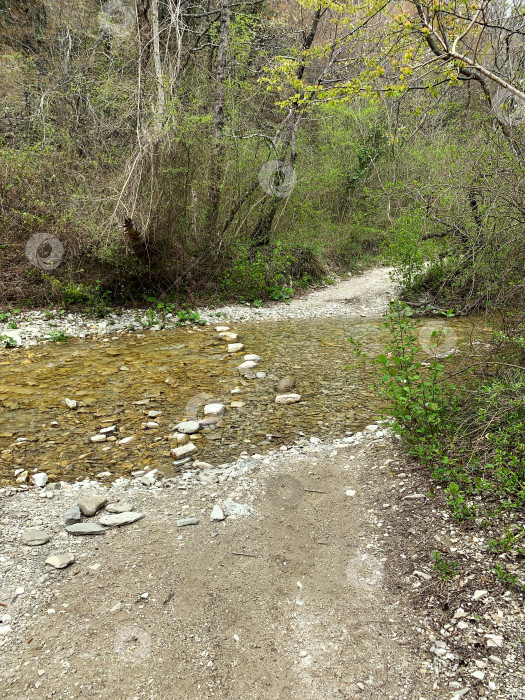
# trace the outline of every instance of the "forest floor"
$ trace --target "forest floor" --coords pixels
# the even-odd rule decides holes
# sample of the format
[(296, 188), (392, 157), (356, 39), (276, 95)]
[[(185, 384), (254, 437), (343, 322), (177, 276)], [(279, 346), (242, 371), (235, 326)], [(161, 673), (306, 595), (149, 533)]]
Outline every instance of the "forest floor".
[[(229, 464), (191, 470), (172, 478), (120, 479), (110, 485), (98, 481), (54, 484), (22, 491), (11, 486), (0, 490), (0, 693), (5, 698), (82, 698), (272, 700), (379, 698), (418, 700), (488, 697), (498, 699), (525, 699), (523, 598), (503, 588), (491, 572), (486, 543), (474, 523), (457, 524), (450, 515), (442, 491), (383, 426), (370, 425), (364, 432), (323, 444), (314, 434), (265, 455), (248, 454)], [(355, 313), (381, 314), (393, 289), (382, 271), (367, 273), (360, 285), (353, 279), (296, 301), (313, 309), (338, 304)], [(71, 536), (64, 531), (64, 515), (86, 490), (144, 515), (135, 523), (105, 530), (101, 536)], [(27, 528), (45, 529), (51, 539), (42, 545), (28, 546), (20, 539)], [(54, 569), (44, 561), (55, 553), (70, 553), (75, 562), (63, 569)], [(293, 304), (281, 306), (283, 314), (294, 313)], [(219, 506), (223, 520), (210, 519)]]

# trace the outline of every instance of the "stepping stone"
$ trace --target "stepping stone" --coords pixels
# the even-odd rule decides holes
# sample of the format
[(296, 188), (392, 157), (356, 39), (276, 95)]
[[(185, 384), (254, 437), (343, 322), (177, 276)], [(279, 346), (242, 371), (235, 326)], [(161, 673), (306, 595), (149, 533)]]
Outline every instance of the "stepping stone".
[(236, 342), (238, 338), (238, 334), (231, 332), (221, 332), (220, 334), (219, 332), (219, 337), (224, 340), (232, 343)]
[(42, 488), (47, 484), (48, 480), (48, 476), (46, 473), (42, 472), (38, 472), (38, 473), (32, 475), (32, 480), (34, 484), (38, 487)]
[(37, 546), (45, 544), (51, 539), (51, 535), (43, 530), (37, 529), (30, 529), (22, 532), (22, 541), (25, 545), (32, 546)]
[(228, 345), (227, 349), (228, 353), (234, 353), (239, 352), (244, 349), (244, 344), (240, 343), (231, 343), (233, 344), (228, 344)]
[(301, 395), (294, 393), (285, 394), (279, 395), (275, 398), (275, 403), (280, 404), (284, 404), (284, 405), (296, 403), (301, 401)]
[(174, 430), (184, 434), (192, 434), (198, 432), (200, 428), (200, 421), (184, 421), (175, 426)]
[(191, 455), (198, 451), (198, 448), (191, 442), (171, 450), (171, 454), (177, 459), (182, 459)]
[(112, 527), (116, 527), (124, 525), (130, 524), (139, 520), (144, 517), (143, 513), (127, 511), (128, 512), (123, 512), (109, 515), (105, 515), (100, 518), (100, 523), (105, 526)]
[(216, 403), (210, 404), (204, 406), (204, 412), (205, 416), (210, 417), (215, 417), (220, 416), (224, 413), (225, 409), (225, 405), (221, 403)]
[(101, 535), (107, 532), (105, 528), (93, 522), (88, 522), (84, 523), (79, 523), (68, 526), (65, 528), (68, 533), (72, 535), (78, 536), (83, 535)]
[(128, 512), (133, 510), (133, 504), (126, 502), (120, 503), (111, 503), (106, 506), (105, 510), (110, 513), (121, 513)]

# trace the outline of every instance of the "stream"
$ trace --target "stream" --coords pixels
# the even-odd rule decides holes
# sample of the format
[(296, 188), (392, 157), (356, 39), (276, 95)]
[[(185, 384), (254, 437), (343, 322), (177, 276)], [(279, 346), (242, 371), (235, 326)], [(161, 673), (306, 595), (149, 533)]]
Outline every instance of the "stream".
[[(204, 404), (216, 401), (226, 404), (227, 410), (218, 425), (191, 436), (199, 451), (195, 458), (215, 465), (235, 459), (242, 451), (263, 453), (303, 437), (335, 438), (356, 431), (373, 422), (386, 407), (372, 387), (375, 371), (354, 362), (348, 336), (358, 339), (371, 358), (382, 352), (389, 337), (381, 318), (350, 318), (344, 317), (237, 323), (231, 325), (246, 349), (232, 356), (212, 326), (110, 336), (6, 350), (0, 354), (0, 484), (14, 483), (14, 470), (37, 468), (48, 473), (50, 481), (83, 479), (108, 471), (107, 479), (130, 475), (131, 471), (156, 468), (168, 477), (175, 473), (170, 448), (177, 446), (170, 437), (174, 425), (187, 418), (201, 417)], [(285, 375), (294, 376), (302, 402), (288, 406), (275, 404), (275, 383)], [(263, 379), (242, 379), (236, 369), (247, 352), (262, 356), (257, 370), (267, 373)], [(459, 344), (472, 341), (473, 320), (455, 319), (446, 322), (457, 334)], [(89, 440), (103, 428), (116, 425), (115, 438), (96, 445)], [(148, 411), (160, 411), (157, 428), (144, 430)], [(65, 404), (64, 398), (77, 400), (80, 408), (71, 411)], [(134, 436), (127, 444), (118, 444), (122, 438)], [(241, 392), (230, 394), (237, 387)]]

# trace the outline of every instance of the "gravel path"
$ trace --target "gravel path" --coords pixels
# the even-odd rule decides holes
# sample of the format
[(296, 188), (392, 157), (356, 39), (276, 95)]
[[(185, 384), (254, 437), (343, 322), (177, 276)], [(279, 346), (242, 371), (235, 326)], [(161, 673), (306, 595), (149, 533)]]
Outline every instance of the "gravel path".
[[(287, 303), (272, 303), (258, 309), (250, 305), (232, 305), (213, 309), (205, 307), (198, 309), (202, 318), (210, 323), (294, 319), (318, 317), (357, 316), (369, 317), (383, 314), (386, 310), (390, 299), (394, 296), (394, 287), (389, 276), (390, 268), (375, 268), (361, 275), (350, 277), (319, 290), (312, 291)], [(8, 335), (20, 346), (29, 346), (59, 338), (61, 333), (71, 337), (87, 338), (105, 334), (117, 336), (125, 332), (137, 330), (149, 330), (154, 332), (160, 330), (160, 317), (149, 317), (145, 310), (125, 310), (109, 313), (103, 320), (72, 312), (36, 310), (19, 314), (0, 322), (0, 335)], [(166, 327), (174, 326), (178, 320), (175, 315), (167, 314), (165, 321)]]

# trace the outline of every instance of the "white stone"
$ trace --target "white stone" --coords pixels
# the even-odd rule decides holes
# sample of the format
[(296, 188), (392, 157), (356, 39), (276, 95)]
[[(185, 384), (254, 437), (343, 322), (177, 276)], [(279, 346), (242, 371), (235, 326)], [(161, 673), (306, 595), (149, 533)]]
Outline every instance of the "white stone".
[(42, 472), (38, 472), (32, 475), (32, 480), (34, 484), (38, 487), (42, 488), (47, 484), (48, 480), (48, 476), (46, 473)]
[(231, 332), (222, 332), (218, 334), (220, 338), (228, 342), (236, 342), (238, 338), (238, 334)]
[(256, 354), (247, 354), (246, 356), (245, 354), (243, 359), (246, 361), (252, 361), (257, 363), (261, 361), (261, 357)]
[(90, 438), (91, 442), (97, 443), (106, 441), (107, 440), (107, 436), (104, 434), (99, 434), (94, 436), (93, 436)]
[(198, 432), (200, 428), (200, 422), (196, 421), (184, 421), (176, 425), (174, 429), (180, 433), (187, 434), (192, 434)]
[(63, 399), (68, 407), (68, 408), (72, 409), (72, 410), (77, 408), (78, 405), (76, 400), (72, 400), (68, 398)]
[(155, 418), (161, 415), (162, 415), (162, 411), (154, 410), (150, 410), (147, 415), (151, 418)]
[(285, 404), (283, 405), (291, 404), (299, 402), (302, 398), (300, 394), (292, 393), (284, 394), (276, 396), (275, 403), (280, 404)]
[(220, 416), (224, 413), (225, 409), (225, 405), (221, 403), (214, 403), (205, 405), (204, 410), (204, 414), (209, 417)]
[(177, 459), (181, 459), (189, 456), (193, 454), (198, 451), (197, 447), (191, 442), (190, 442), (185, 445), (175, 448), (171, 450), (171, 454)]
[(370, 432), (374, 432), (378, 430), (380, 426), (372, 424), (366, 426), (365, 429), (366, 430)]
[(199, 520), (196, 518), (184, 518), (180, 519), (177, 519), (176, 522), (177, 527), (181, 527), (198, 524)]
[(127, 436), (129, 437), (122, 438), (119, 442), (119, 444), (127, 444), (132, 441), (134, 440), (134, 436)]
[(239, 373), (242, 374), (249, 371), (253, 369), (257, 366), (258, 363), (252, 360), (247, 360), (249, 361), (245, 361), (238, 366)]
[(213, 507), (210, 517), (210, 520), (218, 522), (218, 521), (222, 521), (226, 518), (225, 517), (224, 513), (221, 507), (217, 504)]
[(45, 563), (57, 569), (61, 569), (65, 568), (71, 564), (74, 563), (75, 559), (74, 555), (71, 553), (60, 553), (62, 554), (53, 555), (49, 557), (45, 560)]
[(234, 353), (242, 351), (244, 348), (244, 344), (240, 343), (231, 343), (230, 345), (229, 343), (227, 349), (228, 353)]
[(12, 627), (8, 625), (4, 625), (0, 626), (0, 636), (4, 636), (8, 634), (12, 631)]
[(99, 431), (100, 434), (107, 434), (115, 431), (116, 429), (116, 425), (112, 425), (104, 428)]
[(127, 512), (117, 513), (109, 515), (105, 515), (100, 518), (100, 524), (105, 526), (112, 527), (116, 527), (124, 525), (133, 523), (139, 520), (144, 517), (144, 513), (127, 511)]
[(346, 491), (346, 496), (353, 497), (356, 495), (356, 491), (350, 489)]
[(488, 590), (476, 590), (472, 596), (472, 600), (476, 601), (482, 598), (488, 594)]
[(144, 425), (146, 429), (154, 429), (159, 427), (159, 425), (158, 423), (153, 421), (150, 421), (145, 424), (142, 425)]
[(230, 327), (226, 326), (216, 326), (215, 329), (218, 333), (222, 333), (230, 330)]

